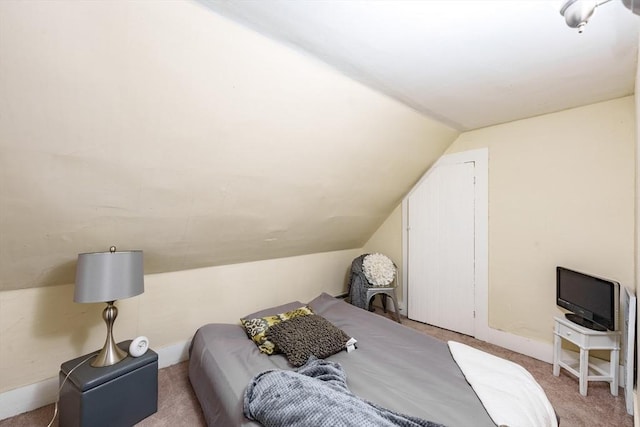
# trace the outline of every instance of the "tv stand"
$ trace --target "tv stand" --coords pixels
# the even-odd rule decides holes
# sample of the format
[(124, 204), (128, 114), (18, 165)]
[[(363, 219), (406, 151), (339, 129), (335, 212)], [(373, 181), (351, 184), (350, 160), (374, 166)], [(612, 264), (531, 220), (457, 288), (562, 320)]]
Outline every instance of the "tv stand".
[(606, 331), (607, 329), (603, 326), (597, 323), (573, 313), (565, 313), (565, 317), (572, 322), (587, 328), (598, 331)]
[[(618, 371), (620, 344), (620, 331), (597, 331), (580, 325), (561, 317), (556, 317), (554, 331), (553, 376), (559, 376), (560, 368), (564, 368), (579, 379), (579, 390), (581, 395), (586, 396), (587, 392), (588, 381), (605, 381), (610, 383), (610, 391), (613, 396), (617, 396), (619, 384), (618, 379)], [(610, 350), (610, 360), (608, 364), (608, 371), (594, 361), (589, 359), (589, 350)], [(579, 358), (575, 356), (575, 352), (563, 351), (562, 346), (562, 339), (569, 341), (579, 347)]]

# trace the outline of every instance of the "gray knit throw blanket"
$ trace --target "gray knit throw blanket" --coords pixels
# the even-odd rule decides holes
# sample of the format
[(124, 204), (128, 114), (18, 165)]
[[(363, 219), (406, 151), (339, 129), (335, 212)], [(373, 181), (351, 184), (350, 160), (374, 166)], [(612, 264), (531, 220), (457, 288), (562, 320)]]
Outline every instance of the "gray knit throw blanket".
[(340, 364), (316, 358), (312, 356), (307, 363), (296, 371), (274, 370), (263, 372), (252, 379), (245, 392), (244, 401), (244, 413), (247, 418), (257, 421), (266, 427), (388, 427), (394, 426), (409, 427), (444, 427), (439, 424), (413, 417), (402, 415), (361, 399), (354, 395), (346, 386), (346, 375)]
[(369, 254), (363, 254), (352, 261), (348, 287), (348, 291), (351, 304), (362, 309), (368, 309), (369, 302), (366, 297), (367, 293), (367, 289), (370, 285), (362, 269), (363, 260)]

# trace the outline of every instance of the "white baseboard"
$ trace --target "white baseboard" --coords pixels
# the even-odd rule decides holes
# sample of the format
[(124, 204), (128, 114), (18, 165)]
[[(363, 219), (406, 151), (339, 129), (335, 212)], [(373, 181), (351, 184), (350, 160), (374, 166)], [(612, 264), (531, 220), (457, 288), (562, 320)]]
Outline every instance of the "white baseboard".
[[(637, 390), (635, 388), (633, 392), (634, 410), (634, 414), (639, 414), (638, 400)], [(640, 427), (640, 416), (634, 416), (634, 427)]]
[(407, 310), (406, 306), (403, 302), (399, 302), (399, 311), (401, 315), (406, 316), (407, 316)]
[[(5, 392), (0, 394), (0, 420), (8, 418), (54, 403), (58, 397), (59, 380), (57, 376), (39, 382)], [(160, 369), (179, 363), (188, 359), (188, 351), (190, 344), (190, 340), (154, 350), (158, 355), (158, 365)]]
[(191, 343), (191, 339), (187, 341), (175, 344), (155, 350), (158, 354), (159, 363), (159, 369), (174, 365), (183, 361), (188, 360), (188, 351)]
[(517, 352), (548, 363), (553, 363), (553, 344), (534, 340), (495, 329), (489, 329), (488, 338), (488, 342), (513, 351)]
[(58, 392), (58, 378), (54, 377), (32, 384), (5, 392), (0, 395), (0, 419), (4, 419), (54, 403), (56, 401)]
[[(486, 341), (490, 343), (534, 358), (549, 363), (553, 363), (553, 345), (549, 343), (545, 343), (516, 335), (488, 327), (485, 329)], [(406, 305), (404, 301), (399, 301), (400, 313), (406, 316)]]

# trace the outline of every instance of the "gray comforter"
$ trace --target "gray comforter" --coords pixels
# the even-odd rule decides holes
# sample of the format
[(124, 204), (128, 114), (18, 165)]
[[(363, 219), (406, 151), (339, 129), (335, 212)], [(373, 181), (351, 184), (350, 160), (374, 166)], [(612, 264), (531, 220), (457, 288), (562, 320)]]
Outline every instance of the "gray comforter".
[[(446, 343), (402, 325), (389, 319), (361, 309), (324, 293), (308, 303), (315, 313), (325, 318), (359, 342), (357, 350), (350, 352), (342, 351), (326, 359), (341, 365), (347, 374), (348, 387), (355, 395), (384, 408), (453, 427), (496, 427), (453, 359)], [(210, 324), (199, 328), (192, 341), (189, 364), (189, 377), (202, 408), (207, 424), (212, 427), (227, 426), (259, 427), (259, 423), (244, 417), (243, 400), (247, 385), (259, 373), (272, 370), (294, 370), (283, 354), (267, 356), (261, 352), (239, 324)], [(300, 307), (303, 302), (293, 302), (246, 316), (257, 317), (285, 312)]]
[(247, 418), (260, 422), (264, 427), (310, 427), (349, 427), (443, 427), (439, 424), (394, 412), (359, 398), (351, 392), (347, 386), (345, 373), (340, 364), (316, 358), (312, 356), (307, 363), (296, 371), (278, 370), (271, 370), (256, 375), (249, 384), (244, 395), (244, 413)]

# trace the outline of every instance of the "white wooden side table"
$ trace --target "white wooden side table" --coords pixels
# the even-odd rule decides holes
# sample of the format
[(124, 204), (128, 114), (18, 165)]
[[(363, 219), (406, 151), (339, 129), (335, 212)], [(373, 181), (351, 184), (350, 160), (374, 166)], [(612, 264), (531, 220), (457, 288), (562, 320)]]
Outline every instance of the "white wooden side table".
[[(610, 383), (611, 394), (617, 397), (619, 384), (618, 369), (620, 345), (620, 331), (598, 331), (587, 328), (560, 317), (555, 317), (554, 338), (553, 375), (558, 376), (562, 367), (579, 379), (579, 390), (581, 395), (586, 396), (587, 392), (588, 381), (605, 381)], [(610, 360), (607, 371), (597, 364), (590, 361), (589, 356), (589, 350), (610, 350)], [(566, 340), (578, 346), (580, 350), (578, 359), (567, 352), (562, 351), (562, 340)]]

